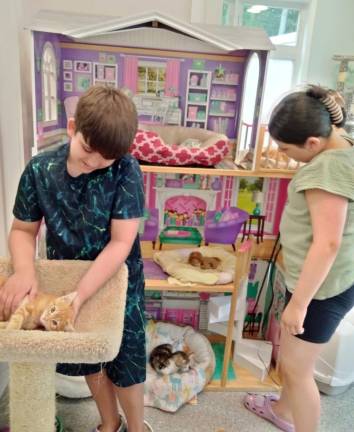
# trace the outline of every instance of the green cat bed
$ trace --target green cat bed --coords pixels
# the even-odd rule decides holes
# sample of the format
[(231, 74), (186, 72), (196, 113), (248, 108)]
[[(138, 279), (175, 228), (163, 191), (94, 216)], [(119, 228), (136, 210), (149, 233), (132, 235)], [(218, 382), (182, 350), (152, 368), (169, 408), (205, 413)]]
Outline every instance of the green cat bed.
[[(213, 343), (211, 344), (215, 355), (216, 363), (214, 374), (212, 379), (215, 380), (219, 380), (221, 379), (223, 363), (225, 345), (221, 343)], [(227, 377), (228, 380), (232, 380), (236, 379), (236, 375), (231, 361), (230, 361), (228, 366)]]
[[(52, 432), (55, 421), (55, 373), (56, 363), (96, 363), (111, 361), (118, 353), (122, 337), (128, 276), (127, 266), (123, 265), (117, 273), (90, 299), (82, 307), (75, 325), (76, 332), (51, 332), (36, 330), (0, 330), (0, 361), (10, 362), (10, 422), (11, 432)], [(40, 290), (60, 295), (72, 292), (91, 264), (89, 261), (73, 261), (37, 260), (36, 269)], [(0, 258), (0, 275), (7, 277), (13, 272), (9, 259)]]

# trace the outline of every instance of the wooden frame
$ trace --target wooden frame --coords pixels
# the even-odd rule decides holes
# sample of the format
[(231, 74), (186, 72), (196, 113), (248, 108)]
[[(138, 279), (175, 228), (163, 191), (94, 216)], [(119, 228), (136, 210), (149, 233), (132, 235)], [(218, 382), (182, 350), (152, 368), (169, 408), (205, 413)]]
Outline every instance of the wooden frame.
[(223, 367), (221, 376), (220, 387), (226, 387), (227, 381), (227, 372), (231, 354), (232, 340), (233, 342), (234, 320), (239, 290), (243, 283), (247, 280), (250, 268), (250, 264), (254, 249), (254, 239), (250, 239), (245, 242), (241, 243), (236, 253), (236, 259), (235, 274), (233, 283), (222, 285), (207, 285), (197, 284), (193, 286), (186, 286), (167, 284), (166, 280), (160, 280), (146, 279), (145, 284), (145, 290), (175, 291), (204, 292), (232, 293), (229, 318), (227, 328), (227, 333), (225, 343)]

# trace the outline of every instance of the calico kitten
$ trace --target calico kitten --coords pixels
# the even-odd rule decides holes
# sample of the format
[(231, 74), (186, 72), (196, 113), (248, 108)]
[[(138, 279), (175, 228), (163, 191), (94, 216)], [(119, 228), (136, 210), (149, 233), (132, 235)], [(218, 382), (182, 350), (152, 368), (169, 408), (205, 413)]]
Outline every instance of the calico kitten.
[(78, 293), (74, 292), (60, 297), (50, 294), (39, 292), (34, 300), (30, 301), (27, 295), (19, 306), (11, 316), (8, 322), (0, 322), (0, 329), (17, 329), (31, 330), (43, 327), (49, 331), (74, 331), (73, 322), (74, 310), (71, 304)]
[(191, 362), (190, 355), (183, 351), (172, 352), (172, 346), (169, 344), (163, 344), (154, 348), (151, 353), (149, 361), (152, 368), (159, 374), (166, 375), (179, 372), (180, 373), (185, 372), (189, 370), (191, 366)]

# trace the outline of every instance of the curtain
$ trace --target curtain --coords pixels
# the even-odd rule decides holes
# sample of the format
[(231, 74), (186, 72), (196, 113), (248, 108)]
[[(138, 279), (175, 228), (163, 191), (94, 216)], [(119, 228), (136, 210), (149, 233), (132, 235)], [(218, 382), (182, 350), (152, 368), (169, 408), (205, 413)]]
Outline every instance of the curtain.
[(180, 65), (180, 61), (178, 60), (168, 60), (167, 63), (165, 83), (165, 96), (177, 96), (179, 93), (179, 83)]
[(123, 82), (123, 86), (131, 90), (134, 95), (135, 95), (137, 91), (138, 71), (138, 58), (134, 56), (126, 56), (124, 59), (124, 69)]

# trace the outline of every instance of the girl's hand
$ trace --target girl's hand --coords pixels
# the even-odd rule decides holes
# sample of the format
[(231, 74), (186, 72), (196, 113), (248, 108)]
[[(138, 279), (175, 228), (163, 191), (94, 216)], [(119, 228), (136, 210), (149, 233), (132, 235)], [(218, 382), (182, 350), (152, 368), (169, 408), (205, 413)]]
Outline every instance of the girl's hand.
[(304, 331), (303, 325), (307, 309), (296, 304), (294, 301), (290, 300), (288, 304), (284, 310), (281, 319), (281, 327), (283, 331), (287, 331), (289, 334), (294, 335), (302, 334)]
[(26, 295), (29, 295), (29, 299), (33, 300), (37, 294), (38, 290), (38, 282), (34, 272), (26, 272), (22, 273), (16, 273), (12, 274), (0, 290), (0, 321), (7, 321), (12, 313), (15, 311)]

